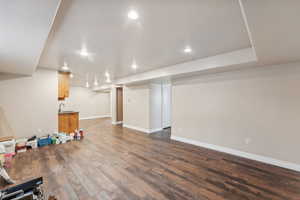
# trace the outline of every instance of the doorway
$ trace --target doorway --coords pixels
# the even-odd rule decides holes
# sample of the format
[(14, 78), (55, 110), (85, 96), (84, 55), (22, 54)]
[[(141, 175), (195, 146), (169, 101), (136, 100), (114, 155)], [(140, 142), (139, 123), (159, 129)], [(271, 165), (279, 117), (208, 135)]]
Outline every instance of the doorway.
[(151, 123), (152, 121), (151, 126), (150, 131), (151, 129), (150, 137), (151, 137), (164, 140), (169, 140), (171, 136), (171, 127), (172, 123), (171, 120), (172, 100), (171, 102), (172, 96), (172, 87), (171, 83), (163, 83), (163, 82), (160, 84), (151, 84), (150, 87), (150, 113), (151, 113), (150, 117)]
[(172, 104), (171, 102), (171, 98), (172, 92), (171, 94), (172, 89), (171, 84), (162, 84), (162, 128), (164, 129), (171, 128), (171, 108)]
[(123, 88), (119, 87), (116, 90), (116, 106), (117, 116), (116, 114), (117, 123), (122, 123), (123, 121)]

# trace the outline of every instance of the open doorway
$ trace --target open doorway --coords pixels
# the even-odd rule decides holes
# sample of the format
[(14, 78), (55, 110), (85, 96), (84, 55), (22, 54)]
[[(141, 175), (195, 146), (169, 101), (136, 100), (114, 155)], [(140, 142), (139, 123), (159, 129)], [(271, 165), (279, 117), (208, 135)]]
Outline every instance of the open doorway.
[(158, 137), (162, 139), (170, 139), (171, 135), (171, 114), (172, 104), (171, 100), (172, 96), (172, 87), (170, 83), (163, 83), (161, 86), (161, 110), (162, 118), (161, 116), (162, 129), (158, 134), (157, 132), (156, 137)]
[(162, 128), (165, 129), (171, 128), (171, 95), (171, 84), (162, 84)]
[(150, 84), (150, 136), (153, 137), (161, 139), (170, 139), (171, 135), (171, 115), (172, 103), (171, 99), (172, 93), (172, 88), (171, 83), (163, 83), (163, 80), (160, 84), (156, 83)]
[(119, 87), (116, 90), (116, 111), (117, 111), (116, 115), (117, 123), (119, 124), (123, 122), (123, 88)]

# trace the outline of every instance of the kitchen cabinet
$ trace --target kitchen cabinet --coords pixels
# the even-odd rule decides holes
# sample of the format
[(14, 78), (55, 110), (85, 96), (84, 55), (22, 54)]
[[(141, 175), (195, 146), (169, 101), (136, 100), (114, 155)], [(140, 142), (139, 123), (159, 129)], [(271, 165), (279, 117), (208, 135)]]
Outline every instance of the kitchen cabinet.
[(68, 97), (69, 97), (69, 87), (70, 77), (70, 73), (68, 72), (59, 72), (58, 75), (58, 98), (59, 100), (63, 100)]
[(58, 128), (59, 132), (69, 133), (73, 133), (74, 131), (79, 129), (79, 113), (77, 112), (60, 112), (58, 116)]

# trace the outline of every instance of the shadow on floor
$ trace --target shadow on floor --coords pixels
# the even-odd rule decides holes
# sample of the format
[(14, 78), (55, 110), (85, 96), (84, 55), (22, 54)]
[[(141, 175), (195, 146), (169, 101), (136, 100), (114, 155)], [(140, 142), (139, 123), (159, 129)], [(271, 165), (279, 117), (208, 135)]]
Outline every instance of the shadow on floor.
[(155, 139), (155, 138), (157, 139), (170, 140), (171, 134), (171, 128), (166, 128), (161, 131), (156, 132), (148, 134), (150, 135), (148, 136)]

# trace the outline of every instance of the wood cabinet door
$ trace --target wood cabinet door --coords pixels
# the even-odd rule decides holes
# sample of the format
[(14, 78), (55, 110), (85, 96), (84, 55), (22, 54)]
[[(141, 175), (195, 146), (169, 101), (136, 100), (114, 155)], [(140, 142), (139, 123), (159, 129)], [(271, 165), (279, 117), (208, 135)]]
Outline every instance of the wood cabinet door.
[(123, 121), (123, 88), (117, 88), (117, 99), (116, 103), (117, 111), (117, 120), (118, 122)]
[(68, 133), (69, 129), (69, 119), (68, 115), (59, 115), (59, 123), (58, 123), (59, 125), (58, 130), (59, 128), (59, 132), (63, 132)]
[(58, 98), (60, 99), (64, 99), (64, 81), (63, 74), (59, 73), (58, 74)]
[(72, 113), (74, 114), (70, 114), (69, 119), (69, 125), (70, 129), (69, 127), (69, 132), (67, 133), (71, 133), (74, 132), (74, 131), (79, 129), (79, 120), (78, 113)]
[(70, 73), (59, 72), (58, 75), (58, 98), (59, 100), (63, 100), (64, 98), (69, 97), (69, 75)]
[(79, 114), (77, 113), (70, 113), (66, 114), (60, 114), (59, 117), (59, 132), (69, 133), (73, 133), (74, 131), (79, 129)]
[(68, 74), (64, 74), (64, 95), (65, 99), (67, 97), (69, 97), (69, 72)]

